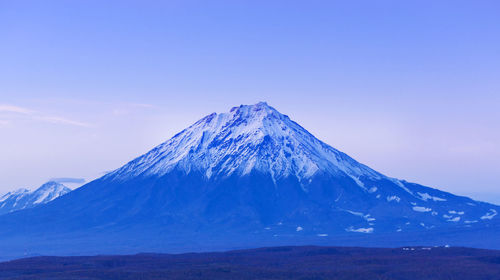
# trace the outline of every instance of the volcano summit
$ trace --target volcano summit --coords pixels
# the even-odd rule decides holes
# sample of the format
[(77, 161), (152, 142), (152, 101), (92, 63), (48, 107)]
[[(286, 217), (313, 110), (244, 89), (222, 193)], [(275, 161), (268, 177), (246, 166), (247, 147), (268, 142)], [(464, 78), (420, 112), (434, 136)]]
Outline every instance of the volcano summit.
[(298, 124), (265, 103), (235, 107), (227, 113), (208, 115), (152, 150), (110, 173), (45, 205), (0, 216), (0, 248), (10, 256), (15, 256), (23, 252), (46, 254), (71, 254), (126, 253), (149, 251), (172, 252), (214, 250), (261, 246), (310, 244), (325, 245), (389, 246), (418, 245), (455, 245), (494, 248), (500, 248), (500, 241), (493, 235), (500, 233), (498, 212), (500, 207), (386, 176), (362, 164), (319, 140)]

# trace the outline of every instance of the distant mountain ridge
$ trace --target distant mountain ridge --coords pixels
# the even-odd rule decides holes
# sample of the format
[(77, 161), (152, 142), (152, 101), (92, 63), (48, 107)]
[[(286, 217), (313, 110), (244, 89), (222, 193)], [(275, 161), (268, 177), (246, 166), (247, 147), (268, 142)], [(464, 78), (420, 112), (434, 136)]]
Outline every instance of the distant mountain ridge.
[(71, 191), (72, 190), (62, 184), (53, 181), (49, 181), (41, 186), (37, 189), (33, 191), (23, 188), (10, 192), (5, 194), (0, 197), (0, 215), (24, 209), (28, 209), (33, 207), (47, 203)]
[(445, 245), (500, 248), (500, 239), (493, 237), (500, 233), (499, 206), (456, 195), (383, 175), (319, 140), (302, 127), (266, 103), (234, 107), (227, 113), (208, 115), (150, 151), (108, 174), (87, 184), (44, 206), (0, 216), (0, 246), (15, 254), (27, 249), (42, 254), (63, 254), (128, 253), (150, 251), (176, 252), (229, 249), (246, 247), (306, 244), (372, 246)]

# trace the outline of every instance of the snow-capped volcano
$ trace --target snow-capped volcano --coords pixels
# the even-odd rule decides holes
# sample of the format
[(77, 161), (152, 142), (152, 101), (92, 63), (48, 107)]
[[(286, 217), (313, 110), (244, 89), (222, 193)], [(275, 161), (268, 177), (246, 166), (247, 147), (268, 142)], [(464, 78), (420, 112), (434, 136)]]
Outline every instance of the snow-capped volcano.
[[(496, 208), (482, 208), (483, 203), (385, 176), (362, 164), (319, 140), (298, 124), (266, 103), (262, 102), (254, 105), (243, 105), (232, 108), (228, 113), (210, 114), (147, 153), (105, 176), (102, 180), (119, 184), (133, 180), (156, 180), (178, 173), (188, 178), (201, 177), (197, 184), (216, 184), (236, 179), (235, 185), (246, 185), (245, 178), (251, 178), (257, 182), (247, 187), (253, 192), (266, 186), (268, 177), (274, 186), (267, 194), (274, 198), (274, 203), (256, 211), (267, 221), (274, 211), (294, 213), (278, 218), (322, 224), (316, 227), (331, 227), (322, 220), (335, 213), (338, 222), (334, 226), (342, 225), (344, 231), (366, 233), (389, 230), (398, 231), (460, 224), (469, 226), (473, 223), (482, 222), (483, 218), (496, 213)], [(283, 199), (290, 203), (292, 194), (296, 195), (294, 203), (287, 205), (290, 209), (281, 209), (278, 202)], [(298, 214), (290, 210), (300, 206), (304, 208), (306, 214)], [(268, 198), (254, 196), (250, 199), (264, 201)], [(400, 219), (399, 215), (404, 215), (404, 222), (393, 222)], [(328, 194), (322, 198), (314, 197), (321, 193)], [(323, 206), (311, 206), (313, 196), (315, 203)], [(192, 185), (177, 188), (193, 188)], [(298, 225), (302, 232), (305, 227)], [(220, 202), (210, 202), (216, 206)], [(225, 209), (230, 212), (236, 209)]]
[(453, 245), (500, 248), (500, 239), (492, 237), (500, 235), (500, 207), (383, 175), (317, 139), (298, 124), (265, 103), (235, 107), (226, 113), (208, 115), (155, 148), (112, 172), (77, 189), (50, 203), (35, 208), (0, 216), (0, 246), (11, 246), (13, 251), (21, 252), (29, 245), (18, 240), (29, 240), (38, 253), (65, 254), (77, 249), (88, 254), (121, 252), (213, 250), (261, 246), (307, 244), (391, 246), (416, 245)]
[(272, 178), (276, 179), (292, 176), (301, 181), (310, 178), (318, 173), (339, 173), (347, 175), (357, 181), (360, 176), (365, 176), (373, 179), (384, 177), (377, 172), (357, 162), (345, 154), (320, 141), (299, 125), (264, 102), (253, 105), (244, 105), (232, 108), (228, 113), (210, 114), (151, 151), (112, 173), (107, 176), (118, 179), (125, 179), (136, 176), (162, 176), (177, 167), (188, 173), (193, 170), (199, 171), (205, 174), (207, 178), (225, 176), (236, 174), (242, 176), (254, 171), (271, 174)]
[(30, 191), (27, 189), (22, 188), (15, 191), (9, 192), (0, 197), (0, 215), (3, 214), (8, 213), (19, 210), (35, 207), (35, 206), (47, 203), (71, 191), (72, 190), (61, 184), (53, 181), (49, 181), (41, 186), (37, 189), (33, 191)]

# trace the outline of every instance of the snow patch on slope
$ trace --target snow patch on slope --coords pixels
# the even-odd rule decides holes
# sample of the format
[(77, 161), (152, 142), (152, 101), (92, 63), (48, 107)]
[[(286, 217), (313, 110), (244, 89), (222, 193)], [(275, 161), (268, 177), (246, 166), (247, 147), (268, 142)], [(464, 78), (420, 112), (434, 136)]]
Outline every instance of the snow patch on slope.
[(479, 219), (485, 220), (488, 219), (486, 220), (490, 220), (492, 219), (498, 214), (496, 210), (494, 209), (489, 209), (491, 210)]
[(417, 212), (429, 212), (433, 210), (430, 208), (425, 207), (421, 206), (413, 206), (412, 209)]
[(372, 227), (368, 228), (355, 228), (351, 226), (352, 227), (347, 228), (346, 231), (350, 232), (367, 233), (373, 233), (374, 229)]
[(386, 201), (387, 199), (387, 202), (395, 201), (399, 203), (401, 199), (400, 198), (400, 197), (394, 195), (392, 196), (387, 196)]
[(366, 215), (360, 212), (357, 212), (349, 210), (344, 210), (347, 212), (353, 215), (360, 217), (364, 219), (368, 222), (372, 222), (376, 220), (375, 218), (371, 217), (371, 215), (370, 214), (366, 214)]
[(432, 196), (427, 193), (423, 193), (417, 192), (417, 193), (420, 197), (421, 199), (425, 201), (429, 200), (438, 201), (445, 201), (447, 200), (439, 197), (433, 196)]

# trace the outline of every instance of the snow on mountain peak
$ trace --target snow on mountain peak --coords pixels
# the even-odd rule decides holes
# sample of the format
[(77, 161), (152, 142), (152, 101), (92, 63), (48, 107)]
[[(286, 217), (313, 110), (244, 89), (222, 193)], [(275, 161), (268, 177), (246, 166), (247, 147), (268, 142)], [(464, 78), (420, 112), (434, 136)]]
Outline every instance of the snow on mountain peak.
[(71, 190), (62, 184), (52, 181), (46, 183), (33, 192), (32, 195), (34, 199), (33, 204), (47, 203), (47, 202), (51, 201), (56, 198), (67, 193)]
[(366, 176), (373, 178), (379, 178), (384, 176), (369, 168), (357, 162), (345, 154), (320, 141), (299, 125), (263, 101), (254, 105), (242, 105), (238, 107), (234, 107), (227, 113), (213, 113), (201, 119), (154, 149), (130, 162), (121, 168), (107, 175), (108, 178), (124, 179), (133, 176), (162, 176), (175, 168), (179, 168), (187, 173), (194, 171), (202, 172), (209, 178), (216, 176), (229, 176), (233, 174), (246, 175), (253, 171), (257, 171), (270, 174), (274, 180), (284, 177), (295, 176), (300, 180), (309, 178), (318, 172), (323, 172), (346, 175), (358, 182), (357, 177)]
[(33, 191), (23, 188), (7, 193), (0, 197), (0, 215), (3, 214), (23, 209), (31, 208), (37, 205), (47, 203), (71, 191), (72, 190), (61, 184), (56, 182), (51, 181), (46, 183), (37, 189)]

